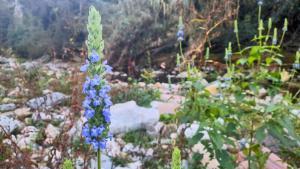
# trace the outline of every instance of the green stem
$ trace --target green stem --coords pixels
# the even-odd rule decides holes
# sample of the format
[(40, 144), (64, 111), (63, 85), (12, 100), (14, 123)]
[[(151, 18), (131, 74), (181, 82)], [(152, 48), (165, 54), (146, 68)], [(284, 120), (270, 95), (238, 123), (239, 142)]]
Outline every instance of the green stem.
[(259, 5), (258, 19), (258, 24), (260, 24), (261, 14), (261, 5)]
[(279, 46), (280, 47), (282, 45), (283, 41), (286, 31), (283, 31), (283, 34), (280, 41)]
[(250, 142), (249, 146), (248, 161), (248, 169), (251, 169), (251, 156), (252, 152), (251, 149), (252, 151), (251, 147), (253, 143), (253, 123), (251, 120), (251, 129), (250, 133), (251, 131), (250, 136)]
[(99, 148), (97, 154), (97, 159), (98, 169), (101, 169), (101, 151)]
[(183, 57), (182, 44), (181, 40), (179, 43), (180, 45), (180, 53), (181, 57)]
[(266, 45), (270, 35), (270, 28), (268, 28), (267, 35), (265, 39), (264, 45)]
[(236, 33), (236, 37), (239, 50), (239, 51), (241, 54), (242, 55), (240, 42), (238, 33)]

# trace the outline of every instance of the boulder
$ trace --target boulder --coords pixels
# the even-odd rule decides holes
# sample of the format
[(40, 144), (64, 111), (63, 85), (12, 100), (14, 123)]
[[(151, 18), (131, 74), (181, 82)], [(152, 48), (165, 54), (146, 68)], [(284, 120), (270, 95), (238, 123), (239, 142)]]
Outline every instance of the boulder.
[(158, 110), (153, 108), (149, 108), (139, 107), (136, 103), (135, 101), (130, 101), (125, 103), (113, 105), (111, 108), (111, 123), (110, 130), (112, 134), (124, 133), (135, 130), (140, 129), (147, 128), (155, 125), (159, 120), (160, 115)]
[(69, 99), (69, 96), (66, 95), (58, 92), (53, 92), (55, 93), (48, 94), (42, 97), (35, 98), (30, 100), (26, 103), (27, 105), (28, 106), (33, 109), (44, 108), (52, 107), (65, 101)]
[(12, 103), (8, 103), (10, 104), (4, 104), (0, 105), (0, 112), (4, 112), (11, 111), (16, 109), (16, 105)]

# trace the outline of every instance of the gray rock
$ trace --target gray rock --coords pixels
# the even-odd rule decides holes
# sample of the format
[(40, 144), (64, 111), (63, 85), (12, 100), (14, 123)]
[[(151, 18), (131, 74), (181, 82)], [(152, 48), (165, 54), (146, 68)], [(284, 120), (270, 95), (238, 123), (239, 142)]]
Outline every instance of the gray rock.
[(9, 63), (9, 59), (4, 57), (0, 56), (0, 64), (8, 64)]
[(0, 112), (4, 112), (11, 111), (16, 109), (16, 105), (12, 103), (8, 104), (4, 104), (0, 105)]
[(145, 129), (150, 128), (150, 127), (155, 125), (159, 120), (160, 115), (158, 109), (140, 107), (137, 105), (135, 101), (130, 101), (125, 103), (113, 105), (111, 108), (111, 123), (110, 130), (112, 134), (124, 133), (135, 130), (140, 129)]
[(27, 105), (28, 106), (33, 109), (45, 108), (52, 107), (65, 101), (69, 99), (69, 96), (63, 94), (58, 92), (53, 92), (55, 93), (48, 94), (42, 97), (35, 98), (30, 100), (26, 103)]
[(25, 148), (30, 148), (28, 147), (34, 148), (34, 146), (37, 150), (37, 145), (34, 143), (38, 134), (39, 130), (36, 127), (32, 126), (28, 126), (26, 127), (22, 130), (20, 135), (17, 136), (17, 144), (20, 148), (24, 149)]
[(32, 113), (29, 108), (25, 107), (17, 109), (14, 111), (17, 117), (20, 118), (24, 118), (30, 116)]
[[(21, 129), (22, 125), (22, 123), (20, 121), (16, 120), (13, 119), (6, 116), (0, 116), (0, 126), (2, 126), (5, 131), (5, 132), (10, 133), (14, 131), (14, 130), (18, 128)], [(0, 134), (2, 131), (2, 127), (0, 130)]]
[(21, 64), (21, 67), (26, 70), (30, 70), (35, 69), (37, 68), (39, 64), (37, 62), (27, 61), (29, 62), (25, 62)]

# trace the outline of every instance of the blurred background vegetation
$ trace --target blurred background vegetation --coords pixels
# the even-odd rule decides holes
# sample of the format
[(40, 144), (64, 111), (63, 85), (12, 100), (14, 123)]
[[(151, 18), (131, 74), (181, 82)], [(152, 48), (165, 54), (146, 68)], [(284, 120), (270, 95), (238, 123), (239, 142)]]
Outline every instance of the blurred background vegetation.
[[(95, 5), (101, 12), (103, 20), (104, 29), (104, 37), (106, 44), (105, 56), (109, 57), (110, 63), (119, 69), (126, 69), (127, 65), (132, 62), (137, 65), (142, 66), (146, 65), (145, 57), (151, 58), (153, 66), (157, 63), (166, 62), (168, 66), (176, 63), (167, 63), (175, 60), (176, 54), (174, 48), (177, 48), (176, 34), (178, 21), (178, 16), (183, 15), (186, 33), (186, 39), (183, 44), (186, 52), (191, 50), (204, 40), (204, 31), (198, 27), (203, 27), (203, 24), (210, 27), (223, 17), (228, 15), (228, 18), (214, 30), (214, 34), (209, 38), (210, 46), (217, 52), (222, 53), (225, 45), (230, 40), (235, 39), (232, 28), (232, 21), (238, 17), (240, 29), (241, 41), (249, 40), (255, 34), (257, 26), (257, 4), (256, 0), (143, 0), (42, 0), (38, 1), (34, 0), (0, 0), (0, 54), (5, 55), (9, 52), (26, 59), (34, 59), (46, 55), (56, 58), (62, 58), (67, 60), (85, 54), (86, 27), (88, 8), (91, 5)], [(289, 19), (289, 32), (286, 39), (284, 49), (293, 53), (299, 48), (300, 40), (300, 0), (269, 0), (264, 2), (263, 9), (263, 17), (266, 21), (270, 16), (275, 21), (275, 25), (280, 28), (285, 17)], [(214, 7), (218, 10), (213, 11)], [(210, 19), (214, 20), (209, 23)], [(216, 8), (214, 4), (218, 4)]]

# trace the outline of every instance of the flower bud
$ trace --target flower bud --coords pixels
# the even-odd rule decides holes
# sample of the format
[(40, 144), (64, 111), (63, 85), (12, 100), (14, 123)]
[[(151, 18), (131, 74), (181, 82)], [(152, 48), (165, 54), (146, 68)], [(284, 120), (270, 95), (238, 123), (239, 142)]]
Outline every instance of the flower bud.
[(272, 27), (272, 18), (269, 18), (268, 21), (268, 29), (270, 30)]
[(264, 31), (264, 25), (263, 20), (260, 20), (258, 30), (262, 31), (263, 29)]
[(238, 21), (236, 19), (234, 22), (234, 33), (238, 33)]
[(274, 32), (272, 41), (272, 45), (276, 45), (277, 43), (277, 28), (274, 28)]
[(210, 51), (209, 47), (206, 48), (206, 52), (205, 59), (208, 60), (209, 59)]
[(286, 17), (284, 21), (284, 26), (282, 30), (285, 31), (289, 30), (288, 29), (288, 21)]

